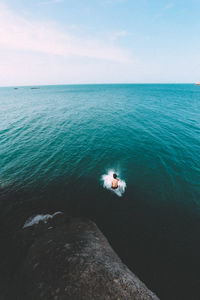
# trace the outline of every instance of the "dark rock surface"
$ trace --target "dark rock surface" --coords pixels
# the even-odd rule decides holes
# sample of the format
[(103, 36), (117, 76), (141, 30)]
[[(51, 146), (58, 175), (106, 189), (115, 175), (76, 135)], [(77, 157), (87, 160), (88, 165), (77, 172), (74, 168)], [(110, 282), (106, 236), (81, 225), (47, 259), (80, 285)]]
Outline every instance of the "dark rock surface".
[(15, 251), (18, 262), (14, 276), (4, 299), (21, 300), (36, 300), (40, 299), (47, 300), (62, 300), (66, 299), (75, 300), (113, 299), (118, 300), (126, 299), (149, 300), (151, 299), (158, 300), (157, 296), (148, 289), (121, 261), (113, 250), (104, 236), (93, 222), (83, 219), (72, 218), (60, 214), (51, 219), (45, 224), (41, 222), (37, 225), (20, 230), (15, 237)]

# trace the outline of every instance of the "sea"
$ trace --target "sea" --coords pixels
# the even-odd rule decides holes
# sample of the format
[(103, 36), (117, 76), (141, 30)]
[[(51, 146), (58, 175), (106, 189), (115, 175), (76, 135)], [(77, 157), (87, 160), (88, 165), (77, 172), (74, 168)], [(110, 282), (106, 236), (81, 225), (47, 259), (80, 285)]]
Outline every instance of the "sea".
[[(52, 214), (60, 210), (69, 215), (91, 219), (97, 224), (123, 262), (153, 291), (163, 300), (200, 300), (200, 87), (193, 84), (92, 84), (90, 85), (61, 85), (33, 87), (29, 86), (0, 88), (0, 221), (1, 239), (5, 255), (9, 249), (9, 237), (22, 228), (27, 219), (38, 214)], [(110, 187), (113, 172), (120, 178), (121, 189), (117, 192)], [(4, 254), (4, 269), (6, 267)]]

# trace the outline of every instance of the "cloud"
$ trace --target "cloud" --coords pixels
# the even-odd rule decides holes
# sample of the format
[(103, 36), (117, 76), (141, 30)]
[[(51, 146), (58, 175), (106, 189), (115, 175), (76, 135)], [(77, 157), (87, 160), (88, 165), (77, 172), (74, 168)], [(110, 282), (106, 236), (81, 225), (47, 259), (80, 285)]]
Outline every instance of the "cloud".
[(115, 37), (123, 37), (129, 35), (129, 33), (125, 30), (119, 30), (121, 31), (117, 31), (115, 34)]
[(113, 43), (99, 39), (89, 38), (85, 38), (69, 34), (70, 33), (61, 31), (55, 24), (29, 20), (14, 13), (5, 6), (0, 4), (0, 46), (6, 48), (18, 51), (38, 52), (43, 53), (62, 56), (67, 58), (74, 57), (83, 57), (100, 60), (104, 60), (120, 62), (128, 62), (132, 61), (130, 54), (125, 50), (115, 46)]
[(175, 4), (171, 2), (172, 3), (168, 3), (163, 9), (164, 10), (168, 10), (174, 7), (175, 5)]
[(127, 2), (127, 0), (104, 0), (104, 3), (109, 4), (114, 4)]
[(0, 65), (0, 86), (28, 85), (57, 84), (104, 83), (121, 83), (136, 82), (149, 81), (148, 77), (152, 76), (158, 71), (155, 66), (147, 66), (140, 62), (128, 63), (117, 63), (113, 61), (100, 60), (76, 57), (77, 58), (66, 59), (60, 56), (54, 56), (53, 59), (51, 54), (32, 53), (24, 52), (22, 56), (20, 53), (13, 55), (11, 50), (0, 54), (3, 59), (3, 64)]
[(154, 18), (155, 19), (162, 17), (163, 17), (164, 14), (168, 11), (175, 7), (175, 4), (172, 2), (168, 3), (160, 10), (161, 11), (157, 13)]
[(59, 3), (64, 2), (64, 0), (45, 0), (47, 1), (43, 1), (39, 2), (39, 5), (44, 5), (48, 4)]
[(118, 30), (120, 31), (110, 32), (108, 36), (110, 41), (112, 42), (112, 43), (117, 41), (117, 40), (122, 38), (125, 37), (130, 36), (129, 32), (126, 30)]

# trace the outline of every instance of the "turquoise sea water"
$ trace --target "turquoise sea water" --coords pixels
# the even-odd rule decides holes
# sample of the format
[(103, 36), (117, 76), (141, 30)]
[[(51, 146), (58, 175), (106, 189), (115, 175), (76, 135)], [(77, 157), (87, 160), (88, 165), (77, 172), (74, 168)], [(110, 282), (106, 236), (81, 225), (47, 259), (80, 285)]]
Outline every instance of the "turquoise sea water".
[[(90, 217), (98, 224), (124, 262), (154, 291), (163, 299), (188, 299), (192, 292), (192, 300), (200, 299), (200, 278), (199, 274), (200, 260), (200, 106), (200, 87), (189, 84), (182, 85), (168, 84), (140, 84), (136, 85), (85, 85), (63, 86), (43, 86), (38, 89), (27, 87), (0, 89), (0, 163), (1, 219), (15, 227), (15, 218), (28, 217), (34, 212), (62, 210), (78, 215)], [(103, 187), (102, 176), (106, 174), (113, 169), (127, 185), (125, 192), (120, 197)]]

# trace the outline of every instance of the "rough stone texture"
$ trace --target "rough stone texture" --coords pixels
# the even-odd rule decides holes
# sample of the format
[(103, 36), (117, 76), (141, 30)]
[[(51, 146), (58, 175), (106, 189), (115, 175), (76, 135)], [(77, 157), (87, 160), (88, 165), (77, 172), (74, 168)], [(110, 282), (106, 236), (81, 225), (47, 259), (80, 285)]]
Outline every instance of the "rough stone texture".
[(91, 300), (98, 299), (107, 300), (111, 299), (120, 300), (124, 299), (141, 300), (158, 300), (157, 296), (148, 289), (122, 262), (110, 246), (106, 239), (94, 223), (90, 221), (81, 219), (70, 218), (63, 215), (57, 215), (46, 224), (40, 223), (37, 225), (21, 230), (15, 238), (18, 243), (18, 256), (20, 263), (18, 270), (12, 283), (12, 287), (8, 293), (6, 299), (29, 300), (63, 300), (68, 299), (73, 300)]

